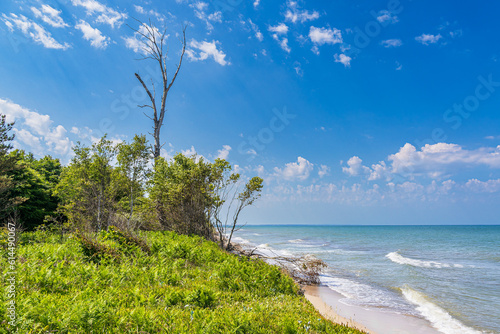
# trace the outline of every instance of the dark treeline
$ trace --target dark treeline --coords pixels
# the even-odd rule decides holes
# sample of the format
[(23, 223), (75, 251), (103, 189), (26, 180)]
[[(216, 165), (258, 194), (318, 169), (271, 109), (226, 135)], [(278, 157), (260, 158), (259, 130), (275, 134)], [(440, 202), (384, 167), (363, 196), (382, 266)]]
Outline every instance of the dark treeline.
[(223, 248), (229, 247), (232, 234), (238, 227), (239, 215), (245, 207), (252, 204), (260, 195), (263, 179), (255, 177), (243, 183), (239, 174), (233, 172), (230, 163), (220, 158), (211, 163), (198, 156), (187, 157), (178, 153), (171, 161), (160, 157), (153, 160), (153, 152), (144, 135), (136, 135), (130, 142), (114, 143), (105, 136), (90, 146), (85, 146), (79, 143), (73, 148), (74, 154), (68, 166), (62, 166), (59, 160), (48, 156), (38, 159), (31, 153), (13, 149), (12, 142), (15, 138), (12, 133), (13, 123), (7, 123), (5, 115), (0, 115), (0, 219), (5, 222), (8, 217), (15, 217), (25, 230), (34, 230), (41, 226), (51, 225), (61, 229), (85, 232), (99, 232), (113, 226), (126, 230), (170, 230), (182, 234), (195, 234), (211, 240), (218, 239)]

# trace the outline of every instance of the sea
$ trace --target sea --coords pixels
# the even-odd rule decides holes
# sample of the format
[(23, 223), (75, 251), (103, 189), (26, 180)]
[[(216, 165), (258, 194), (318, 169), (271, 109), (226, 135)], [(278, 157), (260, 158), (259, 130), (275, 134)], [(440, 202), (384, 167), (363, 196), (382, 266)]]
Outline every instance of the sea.
[(500, 226), (322, 226), (300, 225), (247, 225), (234, 234), (234, 241), (248, 248), (256, 248), (268, 255), (302, 256), (311, 255), (321, 259), (328, 265), (321, 276), (322, 284), (342, 295), (341, 303), (422, 318), (439, 332), (447, 334), (500, 333)]

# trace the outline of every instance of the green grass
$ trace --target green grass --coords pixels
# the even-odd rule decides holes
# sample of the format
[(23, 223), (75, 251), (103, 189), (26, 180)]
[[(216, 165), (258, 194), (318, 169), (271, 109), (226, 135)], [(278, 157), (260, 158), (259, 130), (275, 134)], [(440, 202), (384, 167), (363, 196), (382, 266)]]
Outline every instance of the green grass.
[[(74, 235), (61, 241), (60, 235), (42, 231), (22, 234), (18, 250), (17, 303), (18, 327), (20, 333), (302, 333), (361, 333), (357, 330), (332, 323), (322, 318), (307, 300), (298, 294), (298, 286), (278, 268), (267, 264), (260, 260), (251, 260), (224, 252), (215, 244), (194, 236), (181, 236), (173, 233), (149, 232), (142, 235), (147, 244), (132, 240), (117, 232), (101, 233), (94, 245)], [(6, 296), (3, 281), (0, 311), (0, 333), (8, 333), (6, 324), (1, 322), (6, 316)], [(6, 251), (0, 247), (3, 253), (0, 262), (4, 277), (7, 270)]]

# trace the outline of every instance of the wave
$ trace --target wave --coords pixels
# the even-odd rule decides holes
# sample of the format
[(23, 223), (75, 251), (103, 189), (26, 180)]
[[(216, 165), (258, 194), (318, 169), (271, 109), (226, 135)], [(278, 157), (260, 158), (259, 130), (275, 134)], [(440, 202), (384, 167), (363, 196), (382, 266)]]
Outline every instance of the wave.
[(427, 261), (415, 259), (407, 258), (401, 255), (397, 252), (391, 252), (385, 256), (395, 263), (409, 265), (417, 267), (432, 268), (449, 268), (453, 267), (458, 268), (463, 268), (464, 266), (460, 264), (450, 264), (442, 263), (434, 261)]
[(233, 239), (232, 239), (235, 243), (242, 244), (249, 244), (250, 242), (249, 240), (241, 238), (242, 237), (233, 237)]
[(294, 240), (288, 240), (289, 243), (302, 243), (305, 241), (301, 239), (296, 239)]
[(321, 275), (320, 277), (321, 283), (344, 296), (346, 298), (339, 301), (349, 305), (368, 306), (379, 308), (381, 307), (400, 313), (417, 316), (417, 314), (412, 306), (408, 304), (396, 293), (382, 289), (349, 279), (327, 275)]
[(483, 334), (481, 332), (466, 326), (452, 316), (443, 309), (429, 301), (423, 294), (412, 289), (405, 285), (401, 290), (404, 296), (408, 301), (417, 306), (416, 309), (423, 316), (432, 323), (433, 326), (444, 334), (454, 334), (458, 333), (463, 334)]

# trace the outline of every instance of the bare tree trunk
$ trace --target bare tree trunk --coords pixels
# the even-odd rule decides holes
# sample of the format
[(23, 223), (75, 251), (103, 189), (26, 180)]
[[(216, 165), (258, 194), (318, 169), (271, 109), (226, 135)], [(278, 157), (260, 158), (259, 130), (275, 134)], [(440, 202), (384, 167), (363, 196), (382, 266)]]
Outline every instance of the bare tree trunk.
[(128, 230), (130, 230), (131, 221), (133, 213), (133, 199), (134, 201), (133, 194), (133, 184), (131, 184), (131, 199), (130, 208), (131, 206), (130, 216), (128, 222)]
[(98, 198), (98, 206), (97, 221), (97, 225), (98, 233), (101, 229), (101, 203), (102, 193), (102, 189), (100, 189), (100, 192)]
[(160, 157), (161, 147), (163, 146), (160, 142), (160, 133), (163, 123), (166, 109), (166, 99), (169, 91), (176, 79), (182, 64), (183, 57), (185, 53), (186, 46), (185, 27), (182, 33), (182, 50), (179, 62), (175, 73), (171, 81), (168, 80), (166, 63), (167, 53), (163, 51), (166, 34), (166, 30), (160, 36), (157, 29), (150, 21), (148, 25), (141, 22), (142, 27), (144, 27), (146, 32), (140, 31), (140, 29), (132, 29), (137, 33), (142, 36), (144, 59), (152, 59), (158, 62), (160, 69), (160, 73), (162, 77), (162, 89), (161, 104), (158, 110), (155, 98), (157, 98), (153, 81), (152, 84), (152, 93), (139, 74), (135, 72), (135, 75), (147, 93), (151, 102), (151, 105), (139, 105), (140, 108), (151, 108), (153, 111), (153, 117), (146, 115), (149, 118), (153, 120), (153, 129), (154, 145), (153, 156), (155, 161)]

